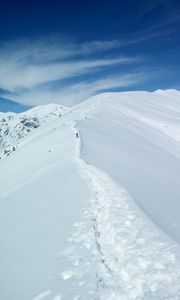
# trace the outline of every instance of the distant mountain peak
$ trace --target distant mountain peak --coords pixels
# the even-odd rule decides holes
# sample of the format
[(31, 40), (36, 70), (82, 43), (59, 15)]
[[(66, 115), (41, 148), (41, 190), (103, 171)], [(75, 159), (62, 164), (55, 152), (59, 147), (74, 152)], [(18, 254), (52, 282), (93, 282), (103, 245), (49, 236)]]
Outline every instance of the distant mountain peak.
[(50, 121), (56, 119), (54, 118), (59, 118), (66, 113), (67, 109), (60, 105), (56, 104), (47, 104), (49, 105), (39, 106), (35, 107), (25, 112), (21, 113), (12, 113), (14, 112), (6, 113), (0, 113), (0, 159), (2, 159), (14, 152), (18, 146), (21, 140), (29, 133), (33, 130), (36, 129), (43, 124)]

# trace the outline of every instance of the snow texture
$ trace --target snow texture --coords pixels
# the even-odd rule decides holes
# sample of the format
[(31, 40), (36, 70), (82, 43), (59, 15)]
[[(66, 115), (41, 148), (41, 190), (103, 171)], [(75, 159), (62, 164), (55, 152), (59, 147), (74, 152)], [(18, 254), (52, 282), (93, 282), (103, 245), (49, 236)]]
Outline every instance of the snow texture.
[[(71, 245), (64, 256), (69, 255), (71, 259), (69, 269), (61, 274), (64, 280), (71, 279), (75, 286), (75, 291), (79, 290), (79, 299), (96, 299), (100, 300), (107, 299), (117, 300), (124, 299), (180, 299), (180, 266), (175, 254), (176, 246), (166, 240), (154, 226), (144, 218), (125, 189), (120, 186), (111, 178), (106, 174), (94, 167), (87, 165), (80, 157), (77, 161), (83, 176), (89, 183), (92, 193), (90, 201), (88, 201), (82, 212), (83, 217), (80, 222), (75, 224), (76, 229), (72, 237), (69, 241)], [(70, 299), (67, 293), (64, 299)]]

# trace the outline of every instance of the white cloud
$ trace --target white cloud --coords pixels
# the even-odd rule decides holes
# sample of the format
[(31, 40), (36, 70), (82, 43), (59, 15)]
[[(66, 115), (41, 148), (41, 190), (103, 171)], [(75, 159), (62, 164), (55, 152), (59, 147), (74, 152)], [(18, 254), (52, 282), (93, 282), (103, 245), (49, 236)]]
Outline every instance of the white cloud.
[(35, 63), (50, 62), (55, 60), (59, 60), (69, 58), (76, 56), (83, 56), (100, 52), (104, 52), (113, 49), (118, 48), (122, 44), (117, 40), (106, 40), (102, 41), (98, 40), (89, 42), (80, 43), (74, 42), (57, 37), (50, 37), (42, 39), (34, 40), (19, 40), (14, 42), (8, 43), (4, 43), (0, 45), (0, 61), (2, 62), (8, 60), (10, 60), (16, 63), (26, 64), (30, 61)]
[(33, 65), (29, 65), (21, 67), (21, 66), (12, 62), (1, 63), (0, 74), (0, 84), (1, 88), (6, 89), (11, 91), (11, 92), (16, 90), (16, 88), (31, 88), (40, 84), (46, 83), (46, 82), (65, 79), (87, 73), (95, 69), (114, 65), (121, 64), (133, 63), (133, 59), (129, 58), (116, 58), (114, 59), (107, 59), (85, 60), (71, 61), (67, 62), (53, 63), (48, 63)]
[[(107, 41), (95, 41), (83, 43), (78, 43), (60, 40), (51, 38), (37, 41), (19, 41), (9, 44), (0, 45), (0, 89), (8, 91), (3, 95), (19, 102), (31, 104), (35, 104), (61, 101), (65, 99), (68, 103), (72, 103), (72, 96), (75, 102), (79, 101), (95, 93), (99, 90), (125, 86), (133, 84), (138, 81), (135, 75), (118, 76), (110, 76), (109, 67), (112, 74), (112, 67), (118, 67), (120, 72), (120, 66), (126, 64), (131, 65), (140, 61), (140, 59), (125, 56), (109, 55), (109, 50), (111, 52), (119, 47), (121, 43), (117, 40)], [(64, 86), (63, 80), (69, 80), (76, 77), (77, 83)], [(54, 81), (59, 81), (59, 87), (53, 90), (50, 87)], [(94, 78), (93, 82), (87, 81), (87, 76)], [(84, 80), (82, 83), (82, 77), (78, 82), (77, 78), (83, 75)]]
[(45, 90), (33, 89), (22, 93), (11, 98), (16, 101), (20, 100), (20, 102), (34, 105), (37, 104), (44, 104), (52, 102), (60, 103), (67, 106), (70, 106), (84, 100), (92, 95), (96, 94), (100, 91), (108, 91), (115, 88), (129, 87), (147, 80), (146, 74), (139, 72), (137, 73), (107, 77), (103, 79), (95, 80), (90, 82), (86, 81), (83, 81), (76, 84), (72, 84), (67, 87), (51, 90)]

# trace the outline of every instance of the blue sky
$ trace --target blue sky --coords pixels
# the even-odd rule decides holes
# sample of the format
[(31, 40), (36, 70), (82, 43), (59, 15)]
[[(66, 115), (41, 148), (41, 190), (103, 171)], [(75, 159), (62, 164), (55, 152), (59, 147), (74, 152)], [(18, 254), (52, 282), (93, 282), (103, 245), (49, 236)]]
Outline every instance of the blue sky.
[(64, 1), (55, 0), (47, 1), (7, 0), (1, 3), (0, 24), (0, 97), (28, 105), (45, 104), (51, 102), (56, 102), (65, 105), (73, 105), (97, 93), (107, 91), (142, 90), (148, 90), (176, 88), (180, 89), (180, 0), (144, 0), (108, 1), (104, 0)]

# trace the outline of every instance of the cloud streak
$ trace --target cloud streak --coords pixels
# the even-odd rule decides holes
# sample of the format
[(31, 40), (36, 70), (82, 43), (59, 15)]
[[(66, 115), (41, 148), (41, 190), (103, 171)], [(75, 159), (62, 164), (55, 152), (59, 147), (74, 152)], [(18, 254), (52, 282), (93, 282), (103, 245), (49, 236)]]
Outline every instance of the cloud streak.
[(99, 68), (104, 68), (109, 66), (126, 64), (133, 63), (133, 59), (127, 58), (117, 58), (115, 59), (85, 60), (75, 61), (56, 63), (47, 63), (35, 65), (29, 65), (21, 67), (21, 66), (17, 64), (9, 63), (1, 64), (0, 76), (0, 80), (1, 88), (10, 90), (11, 92), (17, 89), (22, 88), (32, 88), (40, 84), (52, 81), (65, 79), (91, 72)]
[[(131, 66), (141, 61), (139, 57), (132, 57), (114, 54), (115, 50), (121, 46), (122, 42), (117, 40), (107, 41), (95, 41), (83, 43), (78, 43), (53, 39), (53, 38), (36, 41), (19, 41), (9, 44), (4, 44), (0, 46), (0, 91), (4, 91), (3, 95), (17, 101), (27, 104), (41, 104), (53, 101), (58, 102), (62, 102), (63, 97), (63, 104), (72, 104), (88, 97), (101, 90), (114, 89), (112, 88), (130, 86), (138, 82), (138, 76), (129, 74), (121, 75), (123, 66)], [(117, 75), (115, 77), (111, 68), (116, 70)], [(54, 82), (58, 82), (58, 85), (52, 88)], [(69, 81), (65, 85), (64, 81)], [(91, 80), (87, 79), (91, 76)]]
[(61, 88), (61, 87), (54, 89), (39, 89), (39, 88), (23, 91), (19, 94), (13, 96), (13, 99), (22, 103), (26, 103), (34, 105), (39, 104), (46, 104), (52, 102), (60, 103), (67, 106), (71, 106), (80, 102), (87, 98), (99, 93), (99, 92), (112, 91), (118, 88), (122, 88), (134, 86), (143, 82), (148, 79), (146, 75), (142, 72), (135, 72), (130, 74), (111, 76), (106, 77), (102, 79), (93, 80), (89, 81), (81, 81), (75, 84), (70, 84)]

